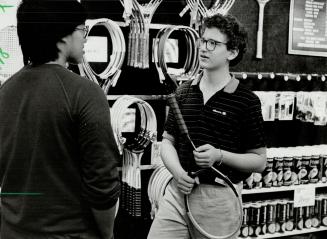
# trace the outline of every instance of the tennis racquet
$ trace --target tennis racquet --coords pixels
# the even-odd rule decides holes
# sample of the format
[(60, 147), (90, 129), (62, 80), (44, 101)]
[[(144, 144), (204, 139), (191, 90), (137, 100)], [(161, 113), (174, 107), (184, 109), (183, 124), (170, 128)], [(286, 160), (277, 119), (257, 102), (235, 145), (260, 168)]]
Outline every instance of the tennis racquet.
[[(195, 172), (187, 172), (192, 178), (200, 177), (200, 185), (195, 184), (191, 193), (187, 195), (184, 195), (184, 200), (186, 211), (191, 223), (196, 230), (194, 232), (192, 236), (195, 236), (200, 233), (204, 237), (212, 239), (217, 239), (236, 238), (242, 223), (243, 215), (242, 203), (241, 196), (227, 176), (222, 173), (216, 168), (214, 166), (205, 169), (201, 169)], [(190, 142), (195, 150), (196, 148), (190, 137), (189, 133), (180, 110), (174, 94), (169, 94), (167, 99), (176, 121), (181, 135), (187, 138)], [(211, 190), (210, 195), (204, 190), (207, 186), (211, 187), (219, 187), (220, 190)], [(212, 175), (206, 179), (205, 183), (201, 184), (201, 177), (209, 174)]]

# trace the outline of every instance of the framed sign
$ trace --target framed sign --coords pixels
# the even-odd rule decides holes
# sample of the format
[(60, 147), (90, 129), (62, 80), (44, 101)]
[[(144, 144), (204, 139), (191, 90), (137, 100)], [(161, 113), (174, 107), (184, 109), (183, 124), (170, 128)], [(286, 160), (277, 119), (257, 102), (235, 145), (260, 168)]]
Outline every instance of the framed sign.
[(327, 0), (291, 0), (290, 10), (289, 25), (289, 31), (288, 54), (306, 55), (315, 56), (320, 56), (327, 57), (327, 27), (326, 20), (327, 22), (326, 8)]

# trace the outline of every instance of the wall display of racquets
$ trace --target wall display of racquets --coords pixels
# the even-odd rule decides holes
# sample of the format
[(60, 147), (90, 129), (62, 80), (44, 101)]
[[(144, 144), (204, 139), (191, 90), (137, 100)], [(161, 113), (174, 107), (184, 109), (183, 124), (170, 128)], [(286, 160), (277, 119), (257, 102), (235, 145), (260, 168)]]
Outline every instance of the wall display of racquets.
[[(111, 109), (111, 121), (115, 139), (120, 152), (123, 156), (122, 169), (122, 181), (121, 204), (121, 208), (125, 209), (131, 216), (138, 217), (142, 216), (141, 215), (141, 159), (146, 147), (157, 139), (157, 123), (156, 116), (152, 107), (146, 102), (137, 98), (125, 95), (116, 100)], [(136, 124), (134, 133), (127, 136), (122, 132), (126, 123), (124, 120), (126, 113), (131, 107), (135, 107), (137, 111)]]
[[(112, 45), (111, 47), (112, 51), (110, 55), (108, 64), (104, 71), (98, 74), (94, 69), (92, 69), (91, 64), (87, 59), (85, 54), (83, 58), (83, 63), (79, 67), (81, 74), (87, 76), (91, 80), (100, 85), (105, 93), (107, 94), (111, 86), (115, 86), (119, 77), (121, 73), (121, 68), (123, 64), (125, 56), (126, 48), (125, 40), (122, 32), (118, 24), (111, 20), (104, 18), (100, 18), (102, 19), (87, 20), (85, 25), (89, 28), (88, 37), (92, 37), (92, 28), (102, 26), (108, 31)], [(106, 51), (104, 54), (108, 54)]]

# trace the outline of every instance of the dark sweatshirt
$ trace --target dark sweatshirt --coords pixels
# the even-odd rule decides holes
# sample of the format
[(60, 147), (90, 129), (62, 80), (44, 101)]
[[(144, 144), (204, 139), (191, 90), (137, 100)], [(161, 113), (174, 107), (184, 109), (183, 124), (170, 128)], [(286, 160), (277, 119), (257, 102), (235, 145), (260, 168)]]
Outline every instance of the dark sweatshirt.
[[(31, 238), (42, 238), (46, 236), (83, 232), (89, 230), (97, 230), (90, 208), (107, 209), (113, 206), (119, 197), (120, 187), (117, 166), (119, 155), (111, 127), (109, 105), (101, 88), (94, 83), (56, 64), (46, 64), (36, 67), (26, 66), (0, 87), (0, 171), (2, 214), (2, 226), (17, 233), (26, 234), (31, 233)], [(18, 195), (3, 195), (7, 193), (21, 193)], [(5, 234), (1, 238), (7, 238)]]

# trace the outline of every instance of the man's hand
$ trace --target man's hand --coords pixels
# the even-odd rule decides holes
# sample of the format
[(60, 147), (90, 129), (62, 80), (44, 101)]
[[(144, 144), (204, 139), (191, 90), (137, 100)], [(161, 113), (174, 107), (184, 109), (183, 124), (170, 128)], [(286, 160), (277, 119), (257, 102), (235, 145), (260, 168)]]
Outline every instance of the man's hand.
[(205, 145), (200, 146), (193, 151), (194, 158), (197, 165), (202, 168), (208, 168), (212, 166), (215, 162), (219, 162), (223, 159), (222, 158), (221, 150), (216, 148), (209, 144), (205, 144)]
[(196, 180), (189, 176), (188, 176), (186, 172), (184, 172), (176, 179), (177, 183), (177, 186), (182, 193), (185, 194), (190, 194), (193, 188), (195, 181)]

